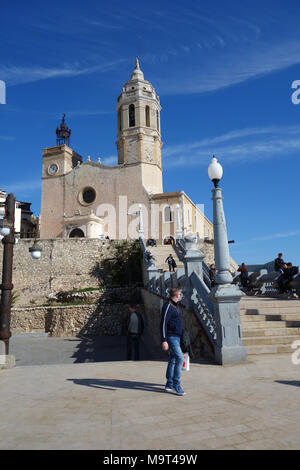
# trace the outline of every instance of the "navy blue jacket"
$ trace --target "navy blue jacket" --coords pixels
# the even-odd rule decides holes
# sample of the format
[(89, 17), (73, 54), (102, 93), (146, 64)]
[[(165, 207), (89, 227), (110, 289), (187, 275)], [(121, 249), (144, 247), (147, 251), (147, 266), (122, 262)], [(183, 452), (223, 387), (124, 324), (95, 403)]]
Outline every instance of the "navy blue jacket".
[(181, 337), (183, 328), (183, 323), (182, 319), (181, 310), (176, 303), (170, 300), (170, 301), (164, 304), (162, 310), (160, 328), (161, 326), (161, 338), (162, 342), (167, 341), (168, 336), (176, 336)]

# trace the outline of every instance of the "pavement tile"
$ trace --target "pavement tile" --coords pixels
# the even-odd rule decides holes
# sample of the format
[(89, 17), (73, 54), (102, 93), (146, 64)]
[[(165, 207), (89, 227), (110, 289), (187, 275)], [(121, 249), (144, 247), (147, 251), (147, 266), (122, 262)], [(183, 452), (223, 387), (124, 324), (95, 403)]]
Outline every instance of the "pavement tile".
[(246, 433), (249, 429), (246, 425), (240, 424), (238, 425), (231, 426), (225, 427), (215, 428), (213, 431), (216, 436), (219, 437), (225, 437), (234, 435), (240, 433)]
[(251, 358), (251, 364), (227, 367), (197, 364), (192, 369), (193, 373), (184, 375), (184, 388), (188, 393), (184, 398), (158, 391), (163, 389), (166, 364), (154, 361), (135, 363), (122, 362), (48, 365), (44, 366), (26, 366), (0, 372), (0, 408), (5, 409), (0, 422), (0, 449), (45, 449), (45, 443), (52, 449), (152, 449), (156, 450), (179, 449), (300, 449), (300, 402), (299, 387), (275, 382), (279, 380), (294, 383), (300, 380), (300, 368), (291, 367), (286, 356), (274, 356), (270, 358), (262, 357)]

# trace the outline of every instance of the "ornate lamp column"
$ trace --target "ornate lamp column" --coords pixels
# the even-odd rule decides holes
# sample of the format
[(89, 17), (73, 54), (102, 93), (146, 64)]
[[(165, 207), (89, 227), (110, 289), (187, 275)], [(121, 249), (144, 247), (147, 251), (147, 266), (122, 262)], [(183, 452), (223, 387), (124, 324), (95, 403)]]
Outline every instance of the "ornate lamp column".
[(8, 354), (9, 346), (9, 339), (11, 335), (9, 330), (10, 318), (11, 292), (13, 288), (12, 281), (13, 253), (13, 248), (15, 241), (14, 230), (15, 208), (15, 199), (12, 193), (7, 196), (5, 206), (6, 218), (6, 226), (2, 228), (1, 234), (4, 236), (2, 242), (4, 246), (3, 255), (2, 283), (1, 288), (2, 292), (1, 296), (0, 317), (0, 340), (5, 343), (5, 354)]
[(13, 356), (8, 356), (9, 352), (9, 339), (11, 336), (10, 326), (11, 308), (11, 298), (13, 286), (12, 281), (13, 257), (13, 249), (15, 242), (14, 224), (15, 216), (15, 198), (13, 194), (9, 194), (6, 199), (5, 206), (5, 216), (6, 226), (2, 227), (1, 234), (5, 237), (1, 240), (4, 246), (3, 253), (3, 261), (2, 278), (1, 293), (0, 316), (0, 364), (5, 365), (8, 367), (13, 367), (15, 363)]
[(218, 184), (223, 174), (222, 166), (218, 162), (214, 156), (208, 170), (208, 175), (213, 182), (215, 187), (212, 191), (213, 195), (213, 215), (214, 237), (215, 266), (217, 271), (216, 280), (216, 285), (209, 295), (214, 305), (214, 310), (217, 326), (218, 324), (217, 343), (215, 354), (217, 363), (224, 365), (230, 364), (247, 362), (247, 352), (242, 342), (239, 301), (244, 294), (237, 286), (232, 284), (232, 277), (230, 271), (230, 262), (228, 242), (225, 218), (223, 204), (222, 191)]
[[(3, 253), (3, 263), (2, 276), (1, 293), (0, 316), (0, 366), (7, 368), (15, 367), (15, 357), (9, 354), (9, 339), (11, 336), (10, 326), (11, 310), (11, 302), (13, 285), (12, 282), (13, 260), (13, 252), (16, 241), (14, 225), (15, 225), (15, 198), (12, 193), (7, 196), (5, 204), (5, 220), (0, 228), (0, 233), (3, 237), (2, 242), (4, 246)], [(43, 248), (37, 244), (37, 240), (35, 238), (34, 245), (29, 250), (33, 259), (39, 259)]]

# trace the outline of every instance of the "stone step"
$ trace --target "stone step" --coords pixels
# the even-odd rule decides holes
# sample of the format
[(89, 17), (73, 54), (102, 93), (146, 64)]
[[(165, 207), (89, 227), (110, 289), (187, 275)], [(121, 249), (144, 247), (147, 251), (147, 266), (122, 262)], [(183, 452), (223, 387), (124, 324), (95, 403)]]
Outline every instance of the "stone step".
[(300, 321), (298, 325), (291, 325), (287, 324), (287, 322), (278, 320), (280, 321), (247, 321), (245, 322), (241, 321), (242, 330), (244, 331), (252, 329), (277, 328), (275, 329), (290, 327), (297, 326), (295, 327), (300, 327)]
[[(270, 315), (272, 314), (262, 315), (263, 314), (255, 315), (241, 315), (241, 322), (265, 321), (284, 321), (295, 322), (300, 321), (300, 313), (293, 313), (289, 314), (276, 314)], [(289, 326), (293, 326), (294, 325), (289, 325)]]
[(295, 334), (297, 335), (279, 336), (269, 336), (271, 337), (266, 336), (260, 337), (262, 336), (249, 337), (243, 338), (243, 342), (244, 346), (263, 345), (285, 344), (291, 345), (295, 340), (300, 340), (300, 334)]
[(296, 307), (300, 308), (300, 300), (295, 299), (283, 300), (275, 299), (269, 300), (267, 297), (266, 301), (264, 300), (248, 300), (248, 298), (242, 297), (240, 303), (240, 308), (243, 309), (257, 309), (261, 308), (282, 307)]
[(272, 345), (256, 345), (248, 346), (247, 349), (247, 354), (250, 355), (274, 354), (292, 354), (294, 351), (289, 344), (276, 344)]
[(291, 305), (292, 306), (282, 307), (265, 307), (257, 309), (249, 309), (240, 308), (240, 311), (241, 315), (250, 315), (267, 314), (271, 314), (292, 313), (299, 313), (300, 315), (300, 305), (299, 307), (295, 307)]
[(257, 337), (262, 337), (260, 336), (268, 337), (283, 336), (287, 336), (300, 335), (300, 328), (285, 328), (287, 327), (275, 328), (270, 327), (267, 325), (265, 325), (265, 328), (245, 329), (241, 331), (244, 338)]
[[(241, 322), (242, 324), (246, 324), (254, 322), (265, 322), (266, 320), (266, 315), (241, 315), (240, 318), (241, 318)], [(280, 316), (278, 316), (278, 321), (280, 321)], [(276, 321), (275, 319), (274, 321)]]

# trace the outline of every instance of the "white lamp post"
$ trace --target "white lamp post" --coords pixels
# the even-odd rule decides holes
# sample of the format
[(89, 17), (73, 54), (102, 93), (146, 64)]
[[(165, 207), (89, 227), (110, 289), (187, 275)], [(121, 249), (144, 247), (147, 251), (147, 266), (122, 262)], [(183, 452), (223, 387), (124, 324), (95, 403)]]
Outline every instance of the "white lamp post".
[(222, 191), (218, 184), (223, 175), (223, 168), (214, 156), (208, 168), (208, 175), (213, 182), (215, 187), (212, 191), (213, 195), (213, 215), (214, 237), (215, 265), (218, 272), (216, 278), (216, 284), (225, 284), (232, 283), (232, 276), (230, 272), (230, 261), (228, 243), (226, 225), (223, 204)]
[(214, 312), (217, 328), (217, 339), (215, 347), (215, 353), (216, 361), (220, 364), (233, 364), (247, 362), (247, 352), (242, 342), (239, 301), (243, 294), (237, 286), (232, 284), (232, 276), (230, 272), (230, 260), (228, 242), (225, 218), (223, 207), (222, 189), (217, 186), (223, 175), (223, 169), (215, 157), (213, 157), (208, 169), (209, 178), (213, 181), (215, 187), (212, 191), (213, 195), (213, 216), (215, 265), (217, 270), (216, 281), (216, 285), (208, 296), (212, 301), (214, 305)]
[(143, 222), (142, 205), (143, 204), (138, 204), (139, 210), (135, 212), (128, 212), (127, 215), (139, 215), (139, 230), (138, 228), (139, 238), (143, 239), (144, 233)]

